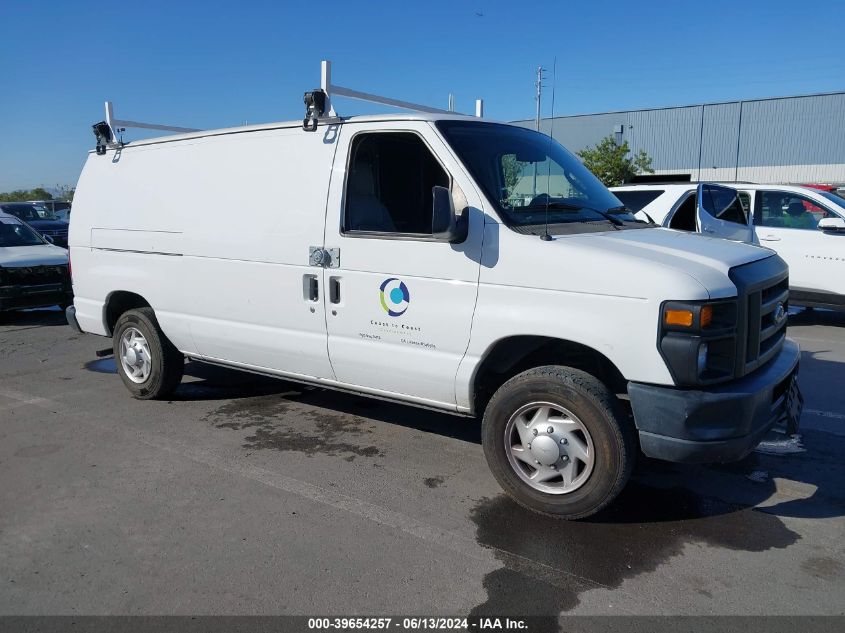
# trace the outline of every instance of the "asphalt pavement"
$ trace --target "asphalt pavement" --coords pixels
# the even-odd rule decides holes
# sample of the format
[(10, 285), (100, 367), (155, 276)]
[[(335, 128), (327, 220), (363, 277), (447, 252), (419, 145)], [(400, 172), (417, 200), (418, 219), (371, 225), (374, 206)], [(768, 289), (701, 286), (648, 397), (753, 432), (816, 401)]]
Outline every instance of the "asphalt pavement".
[(615, 505), (599, 516), (580, 522), (558, 522), (525, 512), (504, 496), (486, 467), (476, 421), (192, 363), (172, 401), (133, 401), (115, 373), (113, 359), (94, 355), (111, 341), (71, 331), (58, 310), (5, 315), (0, 329), (0, 614), (314, 614), (521, 615), (596, 614), (844, 614), (845, 602), (845, 313), (793, 310), (788, 333), (802, 345), (800, 383), (806, 399), (800, 441), (726, 466), (685, 466), (641, 460), (632, 481)]

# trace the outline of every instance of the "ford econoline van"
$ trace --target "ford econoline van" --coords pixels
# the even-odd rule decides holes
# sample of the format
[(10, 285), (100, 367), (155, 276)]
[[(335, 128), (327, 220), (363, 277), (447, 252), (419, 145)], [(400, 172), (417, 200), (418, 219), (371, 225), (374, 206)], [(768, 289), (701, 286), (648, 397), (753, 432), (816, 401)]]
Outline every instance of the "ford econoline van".
[[(161, 398), (178, 388), (186, 358), (482, 419), (483, 449), (492, 472), (507, 493), (530, 510), (569, 519), (589, 516), (609, 504), (626, 484), (638, 451), (655, 458), (685, 462), (725, 462), (742, 458), (775, 426), (796, 430), (802, 402), (796, 379), (799, 347), (785, 336), (789, 269), (775, 253), (765, 248), (655, 227), (625, 213), (618, 200), (566, 148), (533, 130), (456, 115), (409, 114), (311, 120), (188, 133), (124, 144), (104, 143), (88, 156), (76, 190), (69, 238), (75, 300), (67, 318), (82, 331), (112, 338), (118, 374), (134, 398)], [(731, 204), (732, 190), (701, 185), (700, 205)], [(243, 191), (273, 191), (272, 202), (244, 209)]]

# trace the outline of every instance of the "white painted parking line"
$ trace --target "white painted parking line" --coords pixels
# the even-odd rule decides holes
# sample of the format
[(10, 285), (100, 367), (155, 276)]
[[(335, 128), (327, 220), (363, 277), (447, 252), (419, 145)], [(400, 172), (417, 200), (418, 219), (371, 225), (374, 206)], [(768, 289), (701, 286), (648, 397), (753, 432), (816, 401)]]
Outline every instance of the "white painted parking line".
[(46, 398), (31, 396), (16, 391), (0, 390), (0, 397), (2, 397), (13, 401), (13, 404), (0, 404), (0, 410), (9, 410), (30, 405), (40, 405), (49, 403), (50, 401)]

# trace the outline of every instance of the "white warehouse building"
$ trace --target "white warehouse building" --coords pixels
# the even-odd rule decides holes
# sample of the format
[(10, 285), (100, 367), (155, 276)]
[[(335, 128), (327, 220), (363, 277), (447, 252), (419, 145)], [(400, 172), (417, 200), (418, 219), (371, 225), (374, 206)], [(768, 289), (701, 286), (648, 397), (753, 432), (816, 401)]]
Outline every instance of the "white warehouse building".
[[(627, 142), (634, 153), (644, 149), (652, 159), (655, 174), (688, 174), (692, 180), (745, 181), (764, 183), (845, 183), (845, 92), (807, 95), (557, 117), (541, 120), (541, 131), (548, 133), (573, 152), (595, 144), (612, 134), (618, 143)], [(534, 119), (514, 122), (527, 127), (536, 127)]]

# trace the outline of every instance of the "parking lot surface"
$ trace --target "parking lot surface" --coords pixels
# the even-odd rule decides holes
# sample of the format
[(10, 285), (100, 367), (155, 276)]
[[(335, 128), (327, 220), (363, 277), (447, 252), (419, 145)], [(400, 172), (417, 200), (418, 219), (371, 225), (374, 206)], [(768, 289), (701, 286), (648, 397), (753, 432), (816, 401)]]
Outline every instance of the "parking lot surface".
[(514, 614), (844, 614), (845, 607), (845, 314), (794, 310), (788, 333), (802, 345), (800, 383), (806, 398), (800, 444), (774, 445), (734, 465), (684, 466), (641, 460), (633, 479), (616, 504), (599, 516), (569, 524), (533, 515), (506, 499), (489, 472), (481, 451), (479, 422), (193, 363), (187, 364), (185, 380), (171, 401), (133, 401), (114, 371), (114, 360), (94, 356), (111, 341), (71, 331), (58, 311), (36, 311), (3, 316), (0, 334), (0, 614)]

